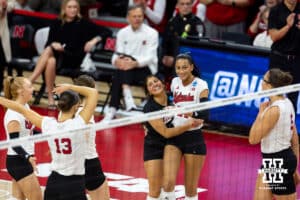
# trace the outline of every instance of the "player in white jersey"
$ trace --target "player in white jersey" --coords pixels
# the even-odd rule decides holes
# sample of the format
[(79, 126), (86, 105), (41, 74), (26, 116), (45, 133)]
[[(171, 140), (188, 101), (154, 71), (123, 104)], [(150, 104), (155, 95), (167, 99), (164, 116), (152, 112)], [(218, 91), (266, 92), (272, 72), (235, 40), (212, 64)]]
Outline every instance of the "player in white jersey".
[[(12, 183), (12, 196), (17, 199), (40, 200), (42, 199), (42, 194), (40, 186), (37, 178), (34, 172), (36, 169), (36, 158), (34, 155), (34, 143), (25, 143), (19, 146), (9, 147), (7, 153), (6, 162), (7, 170), (11, 177), (13, 178)], [(5, 97), (13, 100), (25, 109), (30, 110), (29, 106), (27, 103), (31, 100), (33, 91), (33, 87), (30, 81), (23, 77), (8, 77), (4, 83), (4, 89)], [(7, 138), (11, 139), (23, 137), (32, 135), (34, 127), (29, 121), (27, 121), (23, 115), (10, 109), (8, 109), (5, 114), (4, 119), (4, 125), (7, 137)]]
[[(186, 195), (185, 199), (192, 200), (198, 199), (197, 189), (199, 176), (205, 159), (206, 151), (206, 145), (201, 130), (203, 123), (200, 126), (190, 129), (183, 134), (169, 139), (165, 148), (164, 161), (164, 195), (169, 199), (175, 199), (174, 189), (181, 160), (184, 157), (185, 167), (185, 191)], [(171, 90), (173, 94), (173, 98), (174, 105), (178, 107), (191, 104), (207, 101), (208, 99), (208, 86), (206, 82), (198, 77), (197, 68), (193, 63), (192, 58), (186, 54), (181, 54), (176, 57), (175, 64), (175, 68), (177, 76), (172, 81), (171, 86)], [(190, 117), (205, 120), (208, 116), (208, 111), (202, 111), (193, 113), (185, 114), (174, 117), (173, 124), (175, 127), (181, 125), (187, 121)]]
[[(276, 199), (296, 199), (296, 184), (299, 183), (300, 178), (297, 169), (299, 158), (299, 149), (298, 136), (295, 121), (295, 112), (291, 101), (283, 95), (278, 95), (274, 96), (269, 96), (270, 101), (265, 102), (260, 105), (259, 112), (250, 130), (249, 139), (250, 144), (254, 144), (261, 143), (261, 150), (263, 158), (262, 165), (257, 178), (254, 199), (262, 199), (266, 200), (275, 198)], [(263, 76), (262, 86), (262, 90), (270, 89), (284, 86), (292, 83), (292, 76), (288, 73), (275, 68), (270, 70)], [(282, 170), (277, 172), (273, 170)]]
[[(85, 133), (80, 132), (70, 135), (56, 133), (59, 131), (65, 131), (83, 127), (87, 124), (93, 115), (98, 99), (98, 93), (96, 89), (66, 84), (61, 84), (53, 90), (60, 95), (60, 98), (58, 104), (61, 114), (57, 120), (54, 118), (44, 117), (33, 111), (25, 108), (21, 105), (13, 101), (0, 97), (0, 104), (6, 107), (22, 114), (23, 116), (37, 127), (41, 128), (44, 134), (55, 134), (48, 141), (52, 156), (51, 169), (52, 171), (48, 179), (44, 196), (44, 200), (86, 200), (84, 181), (85, 143)], [(80, 113), (76, 116), (80, 101), (78, 93), (86, 97), (86, 103)]]
[[(96, 131), (91, 131), (88, 135), (86, 151), (85, 156), (86, 160), (85, 161), (85, 186), (92, 200), (109, 200), (110, 198), (108, 183), (102, 169), (100, 160), (99, 160), (95, 142), (96, 138)], [(95, 82), (93, 78), (87, 75), (82, 75), (74, 80), (74, 84), (80, 86), (84, 86), (92, 88), (95, 88)], [(86, 103), (84, 98), (80, 95), (81, 101), (81, 107), (79, 108), (77, 113), (79, 113), (82, 108), (82, 106)], [(94, 117), (90, 118), (90, 123), (93, 124), (95, 123)]]

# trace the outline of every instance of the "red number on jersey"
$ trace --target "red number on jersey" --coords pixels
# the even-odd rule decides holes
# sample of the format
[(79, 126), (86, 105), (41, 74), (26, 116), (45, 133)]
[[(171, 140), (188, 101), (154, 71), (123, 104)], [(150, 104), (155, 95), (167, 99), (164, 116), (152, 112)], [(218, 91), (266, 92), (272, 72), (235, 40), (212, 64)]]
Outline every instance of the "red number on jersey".
[(60, 139), (56, 139), (54, 140), (56, 145), (56, 153), (61, 154), (61, 153), (64, 154), (70, 154), (72, 153), (72, 149), (71, 140), (70, 138), (62, 138)]

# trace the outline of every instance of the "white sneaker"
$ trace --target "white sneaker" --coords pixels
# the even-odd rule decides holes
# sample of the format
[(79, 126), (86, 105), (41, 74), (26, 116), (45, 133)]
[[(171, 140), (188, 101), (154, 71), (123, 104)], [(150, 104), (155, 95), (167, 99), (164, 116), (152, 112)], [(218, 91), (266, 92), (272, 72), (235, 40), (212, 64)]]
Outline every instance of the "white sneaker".
[(105, 114), (105, 115), (101, 122), (106, 122), (112, 120), (115, 116), (116, 112), (116, 108), (112, 107), (109, 107), (106, 113)]

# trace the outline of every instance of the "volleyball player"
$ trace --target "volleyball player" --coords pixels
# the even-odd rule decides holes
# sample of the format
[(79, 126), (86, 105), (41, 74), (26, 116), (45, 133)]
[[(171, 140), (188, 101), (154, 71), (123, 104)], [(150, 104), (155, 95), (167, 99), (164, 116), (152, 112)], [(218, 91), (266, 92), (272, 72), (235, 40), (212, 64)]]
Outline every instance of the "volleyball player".
[[(19, 146), (9, 147), (7, 153), (6, 162), (7, 170), (11, 177), (13, 178), (12, 183), (12, 196), (17, 199), (20, 200), (26, 199), (31, 200), (42, 200), (42, 194), (40, 186), (37, 178), (34, 172), (36, 169), (36, 158), (34, 155), (34, 143), (29, 142), (23, 144)], [(21, 77), (8, 77), (4, 83), (4, 91), (5, 97), (14, 101), (14, 103), (19, 104), (23, 109), (30, 110), (28, 102), (32, 99), (33, 87), (31, 83), (28, 79)], [(8, 109), (5, 114), (4, 119), (4, 125), (7, 136), (7, 138), (11, 139), (18, 138), (31, 135), (33, 131), (34, 126), (28, 121), (27, 121), (23, 115), (10, 109)]]
[[(199, 176), (205, 159), (206, 151), (206, 146), (201, 129), (202, 125), (191, 128), (183, 134), (169, 139), (164, 152), (164, 194), (167, 199), (171, 200), (175, 199), (174, 189), (178, 172), (182, 158), (184, 158), (185, 190), (186, 200), (197, 200), (198, 198), (197, 189)], [(208, 86), (206, 82), (198, 77), (197, 68), (194, 66), (192, 58), (186, 54), (179, 54), (175, 60), (175, 70), (178, 77), (175, 77), (172, 81), (171, 86), (171, 90), (173, 94), (174, 101), (174, 105), (178, 107), (196, 103), (208, 101)], [(179, 126), (187, 121), (191, 117), (205, 120), (208, 116), (208, 111), (200, 111), (192, 113), (180, 115), (174, 118), (173, 123), (175, 127)]]
[[(280, 173), (282, 180), (276, 183), (272, 181), (272, 176), (266, 172), (259, 173), (256, 181), (256, 185), (254, 199), (258, 200), (261, 199), (266, 200), (276, 198), (274, 199), (281, 200), (296, 199), (296, 185), (299, 181), (299, 174), (297, 169), (299, 158), (299, 147), (297, 131), (295, 123), (295, 112), (291, 101), (283, 95), (277, 95), (275, 96), (270, 96), (268, 101), (261, 104), (259, 110), (258, 114), (250, 130), (249, 139), (250, 144), (254, 144), (261, 143), (261, 149), (263, 160), (261, 168), (270, 169), (264, 161), (267, 159), (271, 160), (269, 164), (274, 164), (273, 168), (280, 168), (287, 171), (286, 172)], [(262, 85), (262, 90), (266, 90), (289, 85), (292, 81), (292, 77), (289, 73), (281, 71), (280, 69), (274, 68), (267, 71), (263, 78)], [(281, 162), (279, 166), (276, 166), (276, 161)], [(265, 179), (270, 175), (270, 181)]]
[[(44, 198), (46, 200), (86, 200), (84, 181), (85, 141), (85, 134), (80, 132), (70, 135), (56, 133), (59, 131), (67, 131), (83, 127), (87, 124), (93, 115), (97, 102), (98, 93), (96, 89), (91, 88), (66, 84), (61, 84), (53, 90), (60, 95), (60, 98), (58, 104), (61, 114), (58, 119), (48, 117), (44, 117), (33, 111), (25, 108), (20, 104), (10, 100), (0, 97), (0, 104), (8, 108), (16, 111), (22, 114), (27, 119), (36, 126), (42, 129), (44, 134), (53, 134), (53, 138), (49, 139), (48, 142), (51, 152), (52, 158), (51, 167), (52, 171), (48, 179), (45, 191)], [(78, 115), (75, 115), (78, 109), (80, 101), (78, 94), (85, 96), (86, 102)]]
[[(145, 133), (146, 135), (144, 141), (144, 165), (149, 185), (149, 192), (146, 200), (158, 200), (161, 192), (163, 177), (163, 160), (164, 148), (166, 144), (167, 139), (181, 134), (191, 128), (197, 127), (204, 121), (197, 119), (191, 118), (184, 123), (180, 126), (174, 127), (172, 126), (172, 122), (173, 118), (164, 118), (160, 119), (157, 119), (145, 122)], [(168, 98), (165, 89), (164, 85), (161, 80), (154, 76), (155, 75), (151, 75), (146, 78), (145, 83), (145, 88), (146, 92), (149, 96), (147, 103), (144, 107), (144, 113), (152, 112), (168, 108), (172, 103)]]
[[(107, 181), (102, 169), (101, 165), (96, 148), (96, 142), (95, 144), (96, 135), (96, 131), (91, 131), (88, 135), (87, 145), (86, 149), (85, 162), (85, 186), (92, 200), (109, 200), (110, 198), (109, 189)], [(80, 86), (84, 86), (92, 88), (95, 88), (95, 82), (93, 78), (87, 75), (82, 75), (74, 80), (74, 84)], [(77, 112), (78, 113), (81, 111), (83, 106), (86, 102), (84, 98), (80, 95), (81, 101), (81, 105)], [(90, 118), (90, 123), (93, 124), (95, 123), (94, 117)]]

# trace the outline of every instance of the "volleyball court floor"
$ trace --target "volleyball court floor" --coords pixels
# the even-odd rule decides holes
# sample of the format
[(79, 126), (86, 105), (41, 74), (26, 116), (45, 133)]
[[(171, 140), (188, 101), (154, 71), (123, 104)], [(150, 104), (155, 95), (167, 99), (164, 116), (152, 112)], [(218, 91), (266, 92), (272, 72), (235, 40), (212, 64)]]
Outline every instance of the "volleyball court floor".
[[(198, 186), (198, 191), (199, 199), (204, 200), (248, 200), (252, 199), (256, 177), (260, 163), (260, 156), (259, 145), (249, 146), (247, 138), (238, 137), (204, 131), (205, 140), (207, 145), (207, 155), (204, 167), (202, 171)], [(139, 124), (98, 131), (97, 134), (97, 149), (100, 156), (103, 169), (108, 179), (110, 188), (111, 199), (128, 200), (144, 200), (148, 191), (147, 180), (145, 177), (143, 162), (143, 142), (144, 132), (142, 126)], [(49, 172), (50, 156), (46, 142), (36, 143), (36, 151), (39, 173), (39, 180), (42, 186), (45, 186)], [(11, 179), (7, 173), (5, 167), (5, 158), (6, 150), (0, 150), (0, 182), (8, 183)], [(177, 179), (176, 192), (177, 199), (184, 199), (184, 183), (183, 162)], [(4, 129), (1, 122), (0, 128), (1, 132), (0, 139), (5, 139)], [(35, 108), (43, 115), (48, 115), (45, 109)], [(0, 114), (1, 120), (4, 112), (0, 110)], [(299, 193), (300, 191), (298, 186), (298, 198), (300, 197)], [(100, 116), (96, 120), (100, 121)]]

